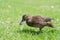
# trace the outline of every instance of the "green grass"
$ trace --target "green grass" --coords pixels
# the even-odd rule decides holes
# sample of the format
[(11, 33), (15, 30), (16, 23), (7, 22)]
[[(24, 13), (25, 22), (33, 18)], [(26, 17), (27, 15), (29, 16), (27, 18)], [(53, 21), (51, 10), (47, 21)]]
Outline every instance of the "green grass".
[[(0, 0), (0, 40), (60, 40), (60, 27), (59, 29), (60, 25), (60, 0)], [(43, 28), (43, 32), (41, 33), (36, 32), (39, 31), (39, 29), (37, 28), (30, 27), (25, 24), (23, 25), (19, 25), (19, 23), (23, 14), (24, 14), (27, 13), (31, 15), (41, 15), (49, 17), (56, 19), (52, 21), (56, 28), (57, 29), (53, 29), (48, 27)], [(23, 30), (21, 30), (22, 28), (23, 26)], [(37, 30), (38, 31), (36, 31), (36, 30)]]

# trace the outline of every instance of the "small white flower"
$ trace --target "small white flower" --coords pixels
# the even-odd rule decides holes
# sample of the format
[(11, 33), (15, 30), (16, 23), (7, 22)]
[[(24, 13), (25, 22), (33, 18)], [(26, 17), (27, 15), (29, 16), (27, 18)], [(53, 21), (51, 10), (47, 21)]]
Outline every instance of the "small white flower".
[(56, 19), (56, 21), (59, 21), (59, 19)]
[(8, 5), (8, 8), (11, 8), (11, 5)]
[(54, 8), (54, 6), (51, 6), (51, 8)]

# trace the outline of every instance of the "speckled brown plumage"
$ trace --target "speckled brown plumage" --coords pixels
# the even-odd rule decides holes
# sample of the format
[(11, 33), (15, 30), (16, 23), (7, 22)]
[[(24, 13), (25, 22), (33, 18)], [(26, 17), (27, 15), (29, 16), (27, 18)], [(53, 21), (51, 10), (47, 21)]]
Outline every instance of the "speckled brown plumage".
[(41, 16), (37, 15), (35, 16), (31, 16), (28, 14), (24, 14), (22, 17), (22, 21), (20, 22), (20, 26), (24, 20), (25, 22), (26, 20), (26, 24), (29, 26), (33, 27), (40, 28), (40, 30), (45, 26), (53, 27), (53, 24), (51, 22), (52, 18)]

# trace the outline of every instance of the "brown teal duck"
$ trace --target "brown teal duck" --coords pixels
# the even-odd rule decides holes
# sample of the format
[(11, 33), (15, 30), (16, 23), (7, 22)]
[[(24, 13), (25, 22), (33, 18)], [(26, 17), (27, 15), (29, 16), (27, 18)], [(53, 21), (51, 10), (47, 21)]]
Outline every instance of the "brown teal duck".
[(21, 26), (25, 20), (26, 22), (26, 24), (31, 27), (41, 28), (40, 29), (40, 30), (46, 26), (48, 26), (53, 28), (54, 27), (51, 21), (53, 19), (48, 17), (36, 15), (35, 16), (31, 16), (28, 14), (24, 14), (22, 17), (22, 19), (20, 23)]

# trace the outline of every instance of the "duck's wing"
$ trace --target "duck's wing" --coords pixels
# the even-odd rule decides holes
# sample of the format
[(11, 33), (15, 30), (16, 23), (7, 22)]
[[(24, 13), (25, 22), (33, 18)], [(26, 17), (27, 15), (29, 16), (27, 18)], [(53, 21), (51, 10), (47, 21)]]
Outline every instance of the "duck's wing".
[(44, 21), (42, 17), (40, 16), (32, 16), (31, 18), (33, 19), (31, 21), (34, 23), (40, 23)]
[(41, 16), (44, 20), (44, 21), (48, 22), (52, 20), (53, 20), (53, 18), (42, 16)]

